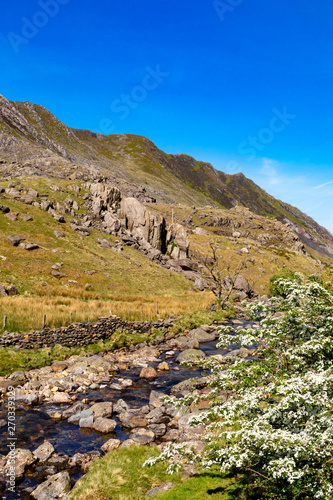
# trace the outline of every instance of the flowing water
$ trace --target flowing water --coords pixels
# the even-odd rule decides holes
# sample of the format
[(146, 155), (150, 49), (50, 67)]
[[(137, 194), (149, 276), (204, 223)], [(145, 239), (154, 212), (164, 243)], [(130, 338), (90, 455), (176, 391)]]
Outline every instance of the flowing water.
[[(16, 408), (16, 424), (15, 435), (17, 439), (15, 448), (24, 448), (33, 451), (46, 440), (52, 443), (57, 453), (71, 456), (78, 452), (83, 454), (95, 451), (99, 451), (102, 445), (111, 438), (116, 438), (123, 441), (129, 438), (129, 429), (123, 429), (118, 422), (117, 426), (114, 432), (110, 434), (102, 434), (90, 429), (83, 429), (64, 420), (54, 421), (47, 415), (46, 411), (58, 409), (64, 410), (72, 405), (56, 405), (49, 403), (44, 404), (30, 408), (18, 404)], [(133, 385), (121, 391), (113, 390), (109, 387), (103, 389), (93, 390), (89, 389), (86, 395), (78, 395), (78, 400), (87, 398), (90, 403), (105, 401), (116, 403), (119, 399), (123, 399), (131, 408), (139, 408), (149, 403), (150, 391), (155, 390), (169, 395), (172, 386), (189, 378), (202, 376), (206, 373), (203, 369), (194, 367), (185, 367), (176, 363), (175, 359), (180, 352), (176, 352), (173, 358), (166, 359), (171, 370), (167, 372), (158, 372), (157, 378), (152, 382), (139, 378), (140, 367), (120, 371), (121, 377), (133, 380)], [(200, 348), (208, 356), (219, 354), (223, 355), (240, 346), (231, 346), (227, 349), (216, 349), (217, 340), (200, 344)], [(0, 430), (0, 454), (7, 455), (8, 451), (7, 444), (7, 426)], [(21, 487), (35, 486), (36, 482), (27, 473)], [(7, 410), (2, 402), (0, 409), (0, 419), (7, 419)], [(155, 368), (160, 362), (165, 360), (165, 354), (161, 353), (159, 361), (154, 363), (148, 363)], [(17, 494), (11, 495), (6, 495), (6, 499), (11, 500), (18, 498), (28, 498)], [(252, 324), (252, 322), (245, 322), (244, 326)], [(79, 478), (79, 473), (73, 480)]]

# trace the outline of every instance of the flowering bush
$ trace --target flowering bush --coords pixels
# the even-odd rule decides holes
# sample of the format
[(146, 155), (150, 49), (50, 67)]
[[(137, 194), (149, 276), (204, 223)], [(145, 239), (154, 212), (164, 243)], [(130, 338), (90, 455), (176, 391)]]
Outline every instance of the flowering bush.
[[(286, 499), (333, 499), (333, 297), (323, 285), (311, 280), (305, 282), (298, 274), (293, 280), (281, 279), (276, 283), (281, 297), (272, 299), (266, 305), (256, 301), (248, 306), (249, 314), (256, 318), (260, 315), (261, 327), (256, 329), (221, 327), (218, 347), (234, 344), (255, 348), (257, 356), (250, 360), (228, 359), (229, 367), (219, 365), (213, 358), (204, 364), (216, 375), (211, 382), (212, 392), (208, 395), (202, 395), (195, 392), (181, 399), (169, 398), (177, 406), (190, 404), (201, 399), (214, 397), (211, 407), (192, 417), (192, 425), (206, 423), (206, 433), (207, 447), (200, 457), (196, 457), (198, 463), (208, 469), (218, 464), (222, 473), (241, 473), (250, 474), (261, 498)], [(182, 450), (170, 447), (157, 460), (172, 460), (174, 466)], [(232, 390), (233, 397), (226, 401), (220, 395), (222, 390)]]

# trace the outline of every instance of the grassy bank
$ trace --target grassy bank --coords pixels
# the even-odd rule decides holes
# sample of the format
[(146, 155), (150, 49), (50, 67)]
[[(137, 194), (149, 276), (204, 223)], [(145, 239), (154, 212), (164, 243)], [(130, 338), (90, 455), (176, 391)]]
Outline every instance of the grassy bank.
[[(17, 350), (10, 348), (0, 348), (0, 376), (4, 376), (17, 370), (28, 370), (50, 365), (57, 360), (64, 360), (73, 355), (83, 354), (89, 352), (96, 353), (111, 351), (126, 346), (150, 340), (162, 334), (158, 331), (151, 334), (133, 334), (129, 335), (123, 332), (115, 332), (110, 340), (103, 341), (83, 347), (70, 348), (57, 345), (52, 348), (46, 348), (31, 350), (27, 350), (23, 349)], [(212, 323), (213, 321), (222, 319), (226, 317), (231, 317), (235, 314), (232, 308), (226, 311), (215, 313), (211, 313), (204, 310), (199, 310), (194, 313), (187, 313), (186, 315), (179, 317), (174, 327), (171, 328), (168, 333), (175, 335), (179, 335), (183, 330), (195, 328), (203, 324)]]
[(70, 495), (70, 500), (139, 500), (147, 498), (146, 493), (153, 488), (157, 487), (167, 481), (171, 481), (175, 486), (171, 491), (152, 497), (161, 500), (206, 500), (210, 499), (231, 500), (246, 498), (241, 493), (242, 483), (234, 478), (223, 477), (217, 472), (201, 473), (192, 478), (187, 479), (178, 474), (166, 475), (166, 465), (160, 464), (154, 467), (142, 467), (143, 463), (149, 458), (158, 454), (154, 448), (134, 446), (130, 448), (111, 451), (104, 457), (93, 464), (88, 474), (80, 480)]

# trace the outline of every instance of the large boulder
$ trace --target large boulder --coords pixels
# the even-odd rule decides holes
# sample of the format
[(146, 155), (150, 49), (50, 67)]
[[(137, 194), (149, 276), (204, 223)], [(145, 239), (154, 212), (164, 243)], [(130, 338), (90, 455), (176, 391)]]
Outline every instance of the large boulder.
[(96, 368), (99, 371), (104, 372), (112, 371), (116, 371), (116, 368), (114, 364), (108, 361), (102, 357), (97, 355), (95, 355), (88, 358), (89, 366)]
[(118, 218), (115, 213), (111, 212), (107, 212), (104, 216), (104, 224), (106, 227), (110, 232), (110, 233), (114, 233), (118, 232), (121, 226), (120, 220)]
[(24, 372), (22, 371), (17, 371), (15, 372), (14, 372), (7, 377), (11, 382), (13, 386), (13, 387), (17, 387), (19, 385), (23, 385), (26, 383), (27, 379)]
[(157, 374), (156, 370), (152, 367), (143, 367), (140, 373), (140, 378), (146, 379), (148, 380), (152, 380), (156, 379), (157, 375)]
[(141, 428), (135, 428), (137, 429), (133, 429), (132, 433), (130, 435), (130, 439), (142, 445), (148, 444), (154, 441), (155, 435), (153, 431), (152, 430), (148, 430)]
[(185, 227), (178, 223), (175, 223), (170, 225), (167, 232), (167, 250), (170, 256), (175, 259), (185, 259), (188, 255), (189, 244), (189, 240), (187, 235), (187, 231)]
[(117, 439), (109, 439), (107, 442), (102, 445), (101, 450), (104, 453), (106, 453), (115, 449), (119, 448), (120, 444), (121, 446), (121, 441)]
[(150, 211), (141, 203), (135, 198), (128, 197), (130, 198), (124, 198), (121, 202), (121, 209), (119, 212), (119, 218), (126, 221), (126, 228), (133, 234), (142, 238), (150, 244), (154, 248), (159, 250), (164, 253), (166, 249), (166, 230), (164, 217), (160, 215)]

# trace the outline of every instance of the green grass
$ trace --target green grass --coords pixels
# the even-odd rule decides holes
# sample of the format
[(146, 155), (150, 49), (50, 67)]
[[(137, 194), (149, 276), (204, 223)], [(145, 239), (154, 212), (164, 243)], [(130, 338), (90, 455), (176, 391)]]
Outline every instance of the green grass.
[[(168, 492), (162, 494), (157, 497), (158, 500), (211, 500), (228, 500), (245, 499), (246, 497), (243, 491), (243, 485), (241, 481), (233, 478), (223, 476), (218, 472), (211, 471), (198, 474), (194, 477), (190, 478), (182, 484), (178, 485)], [(172, 477), (170, 479), (172, 482)]]
[(4, 376), (18, 370), (28, 370), (50, 365), (57, 360), (63, 361), (73, 355), (78, 355), (90, 352), (95, 354), (112, 351), (131, 344), (135, 344), (150, 340), (157, 336), (161, 335), (159, 331), (149, 334), (138, 334), (134, 333), (129, 336), (122, 332), (115, 332), (111, 340), (99, 341), (98, 343), (72, 348), (57, 345), (51, 348), (44, 348), (31, 350), (23, 349), (18, 350), (11, 348), (0, 348), (0, 376)]
[[(102, 352), (106, 352), (151, 340), (156, 337), (163, 335), (159, 330), (149, 333), (135, 333), (128, 335), (124, 332), (115, 332), (110, 340), (100, 341), (95, 344), (90, 344), (84, 347), (70, 348), (59, 345), (57, 345), (52, 348), (45, 348), (30, 350), (24, 349), (0, 348), (0, 376), (4, 376), (18, 370), (28, 370), (50, 365), (57, 360), (64, 360), (72, 355), (90, 352), (96, 354)], [(169, 329), (168, 334), (179, 335), (185, 330), (189, 330), (204, 324), (211, 324), (213, 321), (235, 316), (233, 308), (217, 313), (211, 313), (201, 310), (183, 316), (178, 318), (175, 326)]]
[(149, 458), (157, 455), (158, 451), (154, 448), (135, 446), (135, 447), (120, 449), (110, 452), (100, 460), (96, 461), (91, 467), (87, 475), (79, 481), (69, 496), (70, 500), (144, 500), (148, 491), (168, 481), (174, 482), (175, 487), (168, 492), (152, 497), (161, 500), (201, 500), (210, 499), (229, 500), (245, 498), (241, 496), (242, 483), (236, 479), (223, 477), (217, 473), (203, 473), (189, 479), (185, 479), (179, 474), (167, 475), (166, 470), (167, 464), (158, 464), (153, 467), (142, 468), (143, 463)]
[[(12, 284), (17, 287), (21, 295), (17, 297), (0, 297), (0, 318), (7, 315), (7, 330), (23, 332), (41, 328), (43, 314), (47, 316), (47, 326), (56, 327), (68, 324), (72, 313), (74, 321), (93, 321), (102, 316), (108, 315), (110, 310), (125, 319), (136, 320), (149, 320), (156, 319), (156, 302), (161, 318), (171, 314), (181, 314), (201, 304), (208, 307), (212, 300), (211, 293), (194, 293), (189, 291), (192, 282), (182, 275), (170, 271), (151, 261), (134, 249), (124, 246), (124, 256), (115, 250), (102, 248), (95, 242), (99, 238), (106, 238), (112, 243), (116, 243), (117, 238), (92, 229), (90, 236), (81, 238), (70, 226), (71, 215), (65, 216), (66, 223), (58, 223), (47, 213), (33, 206), (29, 206), (11, 199), (1, 198), (0, 202), (21, 215), (31, 215), (34, 221), (24, 222), (19, 218), (15, 222), (10, 221), (0, 213), (0, 253), (6, 260), (1, 259), (0, 274), (0, 284), (7, 285)], [(24, 178), (20, 181), (27, 187), (35, 188), (41, 194), (46, 194), (49, 199), (61, 202), (67, 197), (75, 198), (69, 188), (71, 181), (49, 180), (42, 178)], [(18, 247), (14, 248), (6, 242), (6, 238), (13, 234), (21, 234), (26, 240), (38, 244), (40, 249), (30, 252)], [(59, 262), (63, 263), (61, 270), (67, 275), (59, 280), (51, 275), (51, 266)], [(57, 239), (53, 234), (55, 230), (60, 230), (65, 234), (65, 238)], [(59, 185), (63, 189), (60, 192), (49, 190), (52, 183)], [(84, 189), (77, 200), (82, 208)], [(94, 275), (86, 275), (86, 271), (95, 271)], [(5, 181), (0, 184), (7, 188), (9, 182)], [(87, 283), (91, 287), (86, 289)]]

